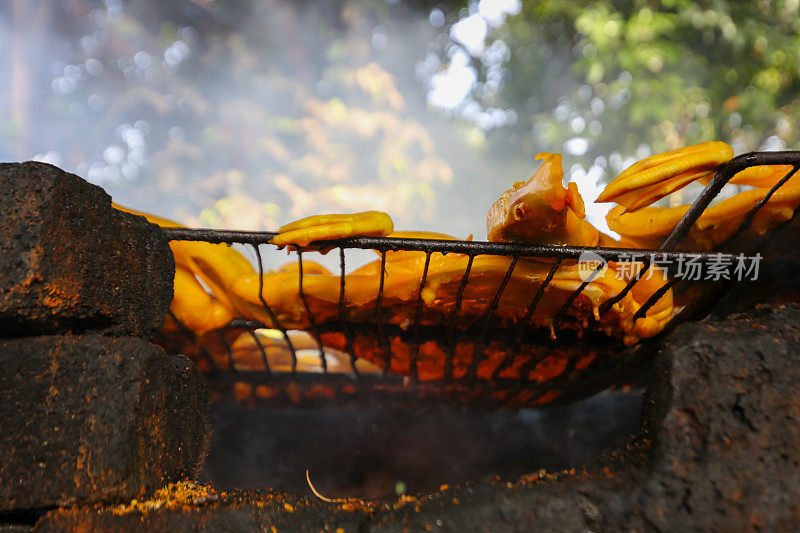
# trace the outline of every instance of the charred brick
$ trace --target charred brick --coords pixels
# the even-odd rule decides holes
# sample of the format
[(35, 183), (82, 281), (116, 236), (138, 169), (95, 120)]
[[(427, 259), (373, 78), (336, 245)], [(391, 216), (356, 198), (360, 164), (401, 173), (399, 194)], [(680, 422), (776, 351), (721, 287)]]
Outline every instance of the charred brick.
[(111, 502), (138, 497), (169, 482), (192, 478), (199, 473), (206, 454), (210, 432), (204, 379), (185, 357), (169, 356), (157, 347), (137, 338), (88, 335), (84, 336), (43, 336), (0, 341), (0, 390), (5, 391), (0, 410), (0, 512), (95, 502)]
[[(684, 324), (668, 338), (656, 359), (653, 377), (643, 408), (646, 434), (653, 443), (651, 477), (636, 494), (636, 500), (641, 506), (643, 521), (669, 529), (693, 528), (718, 530), (742, 527), (777, 531), (800, 520), (800, 394), (800, 306), (765, 306), (721, 321)], [(665, 508), (672, 509), (670, 513), (659, 512)]]
[(171, 301), (174, 263), (168, 244), (159, 231), (142, 217), (121, 212), (111, 208), (111, 199), (102, 189), (51, 165), (35, 162), (0, 164), (0, 210), (4, 224), (0, 232), (0, 336), (90, 331), (148, 336), (160, 328)]
[(747, 530), (794, 531), (800, 518), (800, 369), (800, 305), (763, 307), (721, 321), (683, 324), (665, 341), (657, 353), (643, 407), (642, 420), (643, 432), (625, 449), (614, 452), (586, 468), (587, 475), (546, 476), (541, 480), (512, 487), (484, 484), (436, 496), (415, 509), (407, 508), (374, 517), (374, 530), (422, 529), (437, 523), (448, 529), (563, 531), (567, 530), (708, 531)]
[[(657, 352), (643, 410), (642, 432), (627, 445), (574, 472), (533, 474), (519, 483), (479, 482), (370, 512), (336, 511), (325, 523), (358, 516), (363, 521), (348, 526), (355, 530), (384, 531), (622, 531), (795, 531), (800, 520), (800, 370), (800, 305), (781, 307), (763, 307), (737, 317), (679, 326)], [(280, 515), (253, 515), (229, 503), (199, 514), (196, 510), (176, 511), (178, 516), (160, 511), (152, 516), (130, 513), (120, 517), (108, 508), (50, 512), (39, 524), (42, 530), (73, 531), (87, 524), (101, 529), (132, 528), (176, 524), (188, 530), (229, 518), (236, 508), (249, 529), (251, 516), (261, 530), (294, 515), (302, 520), (291, 524), (290, 530), (319, 529), (312, 517), (288, 513)]]

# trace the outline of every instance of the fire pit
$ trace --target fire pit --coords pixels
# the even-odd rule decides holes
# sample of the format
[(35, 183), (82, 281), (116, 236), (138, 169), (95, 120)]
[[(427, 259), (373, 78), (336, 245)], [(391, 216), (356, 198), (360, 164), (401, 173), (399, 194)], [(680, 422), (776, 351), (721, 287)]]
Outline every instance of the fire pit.
[[(766, 526), (787, 524), (795, 508), (778, 507), (773, 514), (759, 512), (762, 492), (745, 489), (759, 474), (774, 475), (776, 471), (755, 466), (733, 481), (723, 473), (746, 452), (762, 452), (782, 468), (797, 469), (785, 452), (798, 442), (791, 430), (772, 441), (749, 436), (738, 449), (736, 433), (744, 424), (746, 435), (771, 434), (773, 421), (746, 399), (751, 385), (765, 383), (776, 392), (758, 392), (790, 419), (799, 404), (790, 393), (794, 374), (781, 369), (794, 363), (795, 328), (800, 326), (796, 308), (762, 311), (715, 326), (679, 325), (721, 309), (734, 310), (731, 293), (743, 304), (766, 286), (780, 294), (781, 272), (766, 257), (760, 284), (737, 284), (728, 280), (700, 283), (673, 278), (638, 310), (641, 317), (672, 287), (687, 303), (659, 335), (628, 347), (590, 331), (581, 336), (559, 327), (573, 319), (571, 308), (592, 279), (591, 273), (557, 310), (553, 332), (529, 328), (529, 321), (560, 268), (589, 251), (607, 261), (655, 264), (657, 258), (678, 260), (679, 253), (702, 265), (722, 259), (732, 266), (737, 255), (681, 252), (679, 245), (695, 221), (732, 176), (750, 165), (789, 164), (793, 170), (769, 191), (730, 240), (748, 227), (754, 213), (800, 168), (800, 152), (746, 154), (723, 166), (658, 251), (416, 239), (361, 237), (323, 243), (338, 250), (340, 293), (332, 317), (318, 316), (302, 288), (312, 274), (303, 272), (305, 251), (296, 252), (300, 304), (318, 364), (310, 365), (293, 343), (293, 332), (270, 307), (262, 284), (257, 288), (265, 321), (234, 321), (224, 328), (198, 337), (183, 327), (160, 343), (191, 355), (206, 375), (213, 400), (235, 412), (238, 404), (253, 409), (293, 409), (314, 407), (394, 405), (413, 413), (432, 406), (461, 406), (484, 409), (515, 408), (574, 401), (614, 385), (637, 383), (657, 349), (655, 380), (649, 382), (642, 434), (625, 448), (578, 471), (568, 468), (557, 476), (539, 471), (509, 485), (494, 480), (452, 490), (444, 478), (438, 491), (421, 498), (405, 496), (393, 505), (336, 497), (332, 502), (268, 493), (226, 491), (182, 485), (157, 493), (153, 500), (96, 511), (79, 507), (50, 513), (36, 525), (39, 529), (112, 528), (144, 523), (152, 528), (204, 523), (223, 528), (225, 523), (276, 524), (291, 528), (338, 524), (355, 527), (465, 527), (463, 520), (485, 520), (488, 528), (504, 525), (564, 527), (702, 524), (719, 527), (727, 516)], [(9, 325), (4, 353), (18, 358), (36, 345), (22, 335), (63, 332), (63, 323), (78, 331), (147, 336), (152, 328), (125, 329), (114, 324), (127, 322), (113, 309), (68, 319), (70, 305), (50, 306), (61, 322), (30, 312), (16, 301), (6, 298), (2, 319)], [(388, 321), (384, 273), (388, 253), (419, 252), (425, 257), (412, 319), (401, 325)], [(433, 256), (462, 253), (467, 263), (456, 287), (455, 305), (438, 325), (424, 319), (423, 290)], [(349, 308), (346, 295), (347, 250), (376, 250), (380, 257), (380, 281), (373, 308)], [(540, 258), (550, 265), (543, 282), (530, 294), (523, 322), (507, 322), (496, 314), (514, 271), (524, 258)], [(158, 231), (162, 239), (236, 244), (254, 249), (259, 276), (265, 273), (263, 252), (274, 233), (167, 228)], [(506, 272), (478, 312), (462, 306), (473, 263), (481, 256), (507, 257)], [(47, 508), (67, 505), (106, 504), (127, 500), (129, 492), (104, 493), (102, 483), (79, 497), (3, 507), (9, 522), (34, 523)], [(184, 478), (203, 451), (196, 448), (172, 474), (131, 487), (134, 495), (147, 496), (160, 484)], [(762, 361), (741, 361), (741, 376), (731, 363), (712, 364), (715, 343), (732, 358), (739, 341)], [(285, 366), (272, 366), (263, 330), (276, 330), (289, 355)], [(426, 370), (424, 358), (431, 343), (438, 345), (444, 361), (439, 375)], [(331, 342), (321, 343), (326, 336), (340, 340), (345, 364), (335, 367), (328, 355)], [(779, 230), (747, 248), (747, 254), (768, 253)], [(773, 338), (787, 360), (764, 356), (766, 337)], [(237, 341), (252, 338), (249, 360), (238, 360)], [(694, 522), (691, 515), (701, 510), (705, 497), (720, 507)], [(708, 482), (746, 487), (715, 496)], [(740, 333), (749, 327), (760, 332), (751, 345)], [(506, 346), (501, 359), (486, 357), (487, 349)], [(175, 416), (198, 409), (195, 404), (175, 406)], [(693, 495), (691, 487), (703, 480), (703, 497)], [(759, 381), (764, 373), (780, 373), (780, 379)], [(694, 359), (681, 362), (682, 350), (692, 350)], [(53, 275), (45, 269), (39, 276), (46, 286)], [(738, 450), (735, 454), (719, 454), (723, 444)], [(698, 371), (709, 386), (695, 388)], [(617, 298), (632, 290), (638, 278), (631, 280)], [(797, 490), (789, 481), (780, 485), (786, 493)], [(202, 415), (190, 426), (197, 432), (203, 425)], [(151, 257), (156, 245), (141, 252), (141, 257)], [(626, 434), (632, 427), (621, 423), (619, 431)], [(798, 210), (782, 226), (791, 227)], [(702, 328), (710, 328), (709, 340), (702, 337)], [(726, 516), (726, 504), (739, 507)], [(177, 434), (171, 445), (183, 447)], [(195, 384), (179, 385), (190, 392)]]
[(102, 509), (86, 508), (58, 510), (47, 515), (36, 525), (39, 530), (71, 531), (81, 529), (243, 529), (311, 530), (341, 528), (346, 531), (489, 530), (665, 530), (792, 530), (798, 519), (797, 498), (800, 493), (800, 471), (794, 451), (800, 438), (798, 383), (800, 308), (796, 306), (760, 308), (741, 317), (714, 323), (689, 323), (678, 327), (655, 358), (653, 377), (649, 382), (640, 431), (628, 443), (581, 468), (551, 473), (543, 470), (531, 473), (514, 482), (486, 481), (443, 487), (423, 497), (406, 496), (390, 504), (372, 504), (346, 499), (329, 502), (277, 493), (221, 490), (193, 485), (170, 486), (149, 500)]

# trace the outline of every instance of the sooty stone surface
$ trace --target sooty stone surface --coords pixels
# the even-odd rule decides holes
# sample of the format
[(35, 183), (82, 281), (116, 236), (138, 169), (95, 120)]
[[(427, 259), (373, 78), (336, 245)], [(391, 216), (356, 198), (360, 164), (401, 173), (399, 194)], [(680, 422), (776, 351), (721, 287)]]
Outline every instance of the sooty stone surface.
[(0, 458), (0, 512), (99, 502), (112, 502), (139, 497), (166, 483), (194, 477), (200, 472), (207, 451), (210, 432), (205, 381), (189, 360), (181, 356), (169, 356), (157, 347), (137, 338), (87, 335), (83, 336), (47, 336), (0, 340)]
[(0, 337), (72, 331), (97, 331), (148, 337), (160, 327), (172, 298), (173, 258), (167, 243), (158, 230), (141, 217), (117, 211), (111, 207), (111, 198), (100, 188), (44, 162), (0, 163), (0, 212), (3, 222), (0, 232)]
[(642, 434), (629, 447), (588, 466), (584, 474), (536, 478), (515, 488), (481, 485), (434, 497), (422, 505), (388, 513), (378, 519), (379, 530), (422, 529), (433, 523), (454, 531), (464, 527), (480, 530), (578, 530), (697, 531), (765, 530), (794, 531), (800, 519), (800, 305), (765, 307), (721, 321), (683, 324), (665, 341), (655, 359), (653, 373), (643, 405)]

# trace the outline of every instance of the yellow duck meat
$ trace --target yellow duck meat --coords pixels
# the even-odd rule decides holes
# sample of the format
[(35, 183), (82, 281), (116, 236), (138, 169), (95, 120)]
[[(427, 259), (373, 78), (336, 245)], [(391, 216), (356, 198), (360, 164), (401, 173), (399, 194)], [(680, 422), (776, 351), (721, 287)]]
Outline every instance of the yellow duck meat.
[(705, 179), (713, 175), (719, 165), (733, 158), (733, 150), (724, 142), (710, 141), (651, 156), (634, 164), (615, 178), (597, 198), (597, 202), (608, 202), (613, 201), (629, 211), (635, 211), (658, 200), (698, 179)]
[[(689, 181), (675, 180), (675, 172), (699, 171), (690, 181), (696, 179), (705, 184), (713, 173), (705, 172), (710, 163), (728, 161), (734, 152), (724, 143), (717, 142), (700, 144), (669, 152), (671, 158), (665, 159), (663, 154), (652, 156), (630, 167), (611, 182), (597, 200), (622, 203), (624, 197), (635, 197), (643, 200), (616, 206), (607, 214), (607, 221), (610, 229), (620, 234), (627, 244), (647, 248), (657, 247), (672, 230), (689, 209), (689, 205), (666, 207), (646, 207), (650, 203), (687, 185)], [(788, 165), (760, 165), (747, 168), (730, 179), (729, 184), (756, 187), (737, 194), (705, 209), (691, 229), (684, 244), (689, 249), (711, 251), (733, 235), (756, 204), (766, 197), (770, 189), (793, 169)], [(749, 231), (762, 235), (791, 217), (800, 200), (800, 178), (794, 175), (774, 193), (752, 219)], [(656, 189), (659, 194), (650, 194)]]
[[(276, 328), (261, 298), (285, 328), (302, 330), (339, 323), (343, 303), (348, 323), (374, 325), (380, 296), (380, 321), (402, 333), (416, 327), (447, 327), (455, 319), (460, 330), (479, 327), (490, 311), (496, 327), (511, 330), (573, 331), (578, 335), (597, 333), (630, 345), (659, 333), (676, 311), (670, 290), (639, 319), (633, 320), (643, 304), (668, 281), (658, 269), (637, 282), (624, 297), (617, 297), (643, 265), (610, 263), (593, 277), (566, 309), (565, 304), (587, 277), (575, 261), (563, 261), (553, 273), (553, 261), (519, 258), (510, 272), (510, 257), (476, 255), (471, 261), (465, 254), (430, 254), (423, 284), (427, 253), (414, 251), (386, 251), (384, 262), (376, 260), (346, 274), (343, 295), (340, 276), (315, 263), (304, 259), (302, 281), (297, 261), (259, 276), (246, 258), (225, 244), (173, 241), (171, 245), (176, 261), (175, 295), (171, 314), (203, 339), (235, 318), (249, 318)], [(573, 182), (564, 188), (561, 155), (549, 153), (536, 155), (543, 162), (528, 180), (517, 182), (496, 201), (487, 214), (487, 234), (490, 241), (652, 248), (658, 247), (688, 209), (687, 205), (662, 208), (649, 205), (694, 181), (706, 184), (720, 166), (734, 155), (726, 143), (709, 142), (655, 155), (633, 164), (610, 183), (596, 201), (618, 203), (607, 215), (608, 226), (622, 237), (618, 240), (602, 233), (585, 220), (585, 204)], [(397, 336), (388, 341), (390, 372), (411, 373), (412, 361), (421, 379), (441, 377), (446, 363), (456, 377), (472, 366), (478, 377), (514, 377), (536, 381), (549, 375), (567, 357), (556, 349), (547, 360), (529, 368), (536, 351), (522, 348), (508, 360), (507, 348), (491, 339), (483, 346), (458, 341), (451, 354), (444, 342), (425, 341), (418, 348)], [(686, 245), (701, 250), (712, 250), (732, 235), (750, 211), (791, 168), (785, 165), (754, 166), (735, 175), (729, 183), (750, 188), (707, 208), (690, 231)], [(282, 226), (272, 243), (280, 247), (305, 248), (312, 242), (363, 235), (443, 239), (454, 239), (449, 235), (427, 232), (395, 232), (391, 218), (385, 213), (370, 211), (344, 215), (316, 215)], [(800, 179), (792, 178), (768, 200), (752, 221), (750, 231), (761, 234), (791, 217), (800, 200)], [(350, 341), (356, 356), (379, 366), (385, 363), (387, 345), (380, 339), (359, 333)], [(257, 364), (262, 352), (252, 335), (232, 336), (232, 342), (249, 367)], [(336, 354), (348, 346), (344, 335), (329, 328), (321, 332), (322, 343)], [(261, 336), (278, 367), (286, 366), (287, 346)], [(168, 227), (177, 223), (116, 206)], [(177, 326), (168, 319), (163, 332), (174, 332)], [(538, 293), (536, 308), (528, 317), (527, 310)], [(538, 294), (549, 273), (553, 275), (547, 288)], [(468, 282), (459, 293), (469, 263)], [(604, 305), (612, 299), (619, 299), (605, 311)], [(492, 303), (504, 283), (502, 295)]]
[[(346, 275), (343, 295), (339, 276), (325, 273), (303, 277), (303, 303), (300, 292), (300, 279), (286, 271), (240, 277), (231, 287), (231, 292), (246, 316), (271, 325), (271, 319), (261, 301), (262, 297), (285, 327), (304, 329), (312, 327), (305, 302), (318, 324), (339, 320), (340, 297), (347, 307), (347, 321), (368, 324), (374, 322), (381, 280), (379, 260)], [(495, 203), (486, 219), (490, 239), (596, 246), (616, 242), (602, 234), (585, 221), (583, 201), (574, 186), (564, 188), (560, 155), (540, 154), (543, 163), (527, 182), (518, 182)], [(384, 322), (405, 329), (411, 327), (420, 301), (418, 325), (446, 326), (453, 315), (462, 281), (469, 259), (461, 254), (431, 254), (424, 286), (420, 287), (425, 261), (424, 252), (389, 252), (386, 257), (381, 304), (381, 317)], [(658, 270), (642, 281), (601, 316), (599, 310), (603, 304), (620, 293), (629, 281), (611, 264), (588, 283), (566, 311), (558, 326), (581, 334), (592, 329), (631, 344), (660, 332), (673, 314), (672, 292), (668, 291), (643, 317), (634, 322), (634, 316), (645, 301), (667, 281)], [(468, 328), (487, 315), (487, 306), (499, 289), (510, 267), (511, 257), (477, 256), (473, 260), (468, 281), (461, 296), (458, 323), (460, 328)], [(493, 312), (501, 327), (517, 327), (552, 267), (552, 263), (522, 258), (517, 263)], [(566, 262), (557, 269), (548, 288), (543, 292), (527, 327), (549, 329), (555, 334), (554, 318), (585, 279), (578, 264)], [(315, 239), (354, 236), (366, 228), (374, 235), (381, 235), (381, 228), (353, 222), (352, 215), (345, 215), (345, 225), (337, 222), (339, 215), (313, 217), (291, 224), (292, 239), (276, 238), (283, 246), (308, 242), (307, 230)], [(426, 370), (419, 375), (435, 375), (444, 365), (444, 351), (429, 344), (420, 349), (421, 364)], [(357, 355), (377, 364), (386, 357), (377, 346), (379, 340), (363, 336), (355, 338), (354, 349)], [(409, 345), (396, 337), (390, 344), (392, 371), (402, 372), (403, 353), (409, 353)], [(344, 349), (342, 334), (322, 335), (323, 342)], [(521, 355), (505, 372), (524, 367), (526, 357)], [(326, 224), (333, 224), (331, 234), (325, 234)], [(497, 360), (491, 349), (485, 359)], [(341, 228), (358, 228), (350, 234)]]
[[(454, 309), (458, 290), (469, 259), (459, 253), (431, 258), (427, 277), (420, 294), (420, 283), (423, 267), (420, 260), (386, 262), (381, 309), (383, 321), (405, 328), (409, 327), (414, 316), (418, 296), (422, 302), (419, 324), (445, 326)], [(601, 305), (624, 289), (626, 282), (610, 267), (589, 282), (567, 312), (565, 326), (581, 331), (593, 323), (595, 328), (632, 344), (637, 340), (657, 333), (671, 316), (671, 292), (667, 294), (635, 324), (632, 317), (663, 280), (655, 271), (651, 282), (644, 280), (603, 316), (598, 315)], [(468, 327), (484, 316), (488, 304), (499, 289), (512, 261), (509, 257), (478, 256), (473, 261), (468, 283), (463, 290), (459, 321), (460, 327)], [(529, 304), (550, 271), (551, 264), (530, 260), (520, 260), (516, 264), (494, 313), (503, 326), (512, 327), (524, 316)], [(284, 327), (307, 330), (311, 323), (301, 298), (298, 276), (283, 272), (264, 274), (262, 296)], [(579, 265), (574, 264), (559, 267), (532, 315), (531, 327), (552, 328), (555, 315), (583, 282)], [(380, 282), (380, 272), (354, 273), (346, 276), (344, 297), (350, 321), (368, 323), (374, 321)], [(303, 293), (317, 323), (336, 322), (339, 318), (340, 280), (339, 275), (323, 274), (303, 277)], [(260, 300), (258, 275), (241, 277), (231, 288), (247, 317), (274, 326)]]

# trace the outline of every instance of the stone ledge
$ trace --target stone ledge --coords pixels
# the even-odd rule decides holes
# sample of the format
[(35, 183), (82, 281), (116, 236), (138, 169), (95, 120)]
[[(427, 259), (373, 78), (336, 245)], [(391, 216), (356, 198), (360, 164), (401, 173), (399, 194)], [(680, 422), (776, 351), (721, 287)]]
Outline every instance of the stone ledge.
[(137, 338), (88, 336), (44, 336), (0, 341), (0, 389), (4, 394), (0, 410), (0, 511), (15, 511), (100, 502), (117, 502), (139, 497), (170, 482), (193, 478), (199, 473), (206, 455), (210, 433), (205, 382), (189, 360), (181, 356), (169, 356), (157, 347)]
[(23, 163), (0, 163), (0, 211), (3, 215), (3, 224), (0, 230), (0, 337), (68, 332), (91, 331), (149, 337), (161, 326), (172, 299), (174, 262), (168, 243), (157, 229), (142, 217), (121, 212), (111, 207), (111, 198), (100, 188), (46, 163), (27, 162)]

